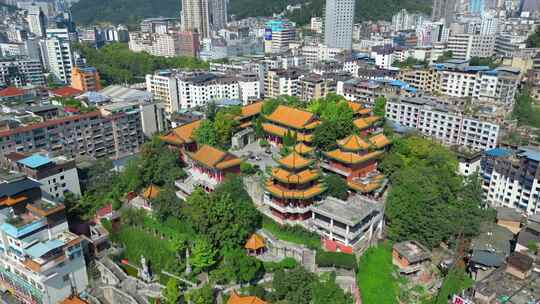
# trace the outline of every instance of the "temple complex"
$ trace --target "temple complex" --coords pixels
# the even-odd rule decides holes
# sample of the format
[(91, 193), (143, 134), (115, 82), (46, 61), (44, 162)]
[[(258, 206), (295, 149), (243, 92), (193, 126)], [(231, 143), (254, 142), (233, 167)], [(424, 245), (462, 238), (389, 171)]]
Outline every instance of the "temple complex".
[(277, 221), (281, 223), (303, 221), (310, 218), (311, 214), (310, 207), (314, 201), (319, 200), (321, 195), (326, 189), (325, 185), (319, 180), (321, 176), (319, 171), (311, 168), (314, 162), (304, 157), (297, 152), (293, 152), (277, 161), (279, 166), (272, 169), (271, 176), (266, 183), (267, 196), (264, 201), (269, 205), (272, 217)]

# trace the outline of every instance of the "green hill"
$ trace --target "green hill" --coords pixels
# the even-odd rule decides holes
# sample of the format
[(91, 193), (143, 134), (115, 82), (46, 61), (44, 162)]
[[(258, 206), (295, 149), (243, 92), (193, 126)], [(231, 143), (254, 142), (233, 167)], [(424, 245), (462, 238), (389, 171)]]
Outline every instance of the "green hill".
[[(180, 0), (81, 0), (72, 6), (72, 11), (75, 21), (80, 24), (93, 24), (103, 22), (130, 24), (136, 24), (143, 18), (163, 16), (168, 17), (178, 17), (180, 9)], [(321, 16), (325, 2), (325, 0), (237, 0), (229, 0), (229, 12), (239, 18), (254, 16), (270, 16), (274, 13), (282, 12), (286, 6), (291, 4), (306, 3), (303, 9), (296, 11), (289, 15), (292, 20), (302, 25), (308, 23), (311, 16)], [(431, 8), (432, 0), (356, 0), (356, 21), (373, 20), (390, 20), (392, 15), (403, 8), (413, 11), (423, 12), (429, 14)]]

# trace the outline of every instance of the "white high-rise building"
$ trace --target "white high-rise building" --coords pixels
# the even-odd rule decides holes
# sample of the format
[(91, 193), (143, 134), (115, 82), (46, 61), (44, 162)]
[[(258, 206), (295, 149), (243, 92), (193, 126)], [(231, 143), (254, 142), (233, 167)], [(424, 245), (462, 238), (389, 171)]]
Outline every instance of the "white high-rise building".
[(352, 48), (352, 41), (353, 23), (355, 7), (355, 0), (327, 0), (326, 3), (324, 29), (324, 42), (328, 47), (335, 48), (339, 48), (349, 50)]
[(69, 39), (69, 34), (67, 29), (47, 29), (46, 33), (47, 37), (44, 41), (44, 48), (45, 54), (43, 55), (49, 71), (51, 73), (59, 80), (67, 84), (71, 84), (71, 70), (74, 62)]
[(201, 38), (210, 38), (212, 33), (225, 28), (227, 21), (227, 0), (182, 0), (182, 27), (184, 31), (197, 31)]
[(39, 6), (33, 6), (28, 8), (26, 19), (30, 32), (39, 37), (43, 37), (45, 35), (46, 23), (46, 19), (45, 15)]

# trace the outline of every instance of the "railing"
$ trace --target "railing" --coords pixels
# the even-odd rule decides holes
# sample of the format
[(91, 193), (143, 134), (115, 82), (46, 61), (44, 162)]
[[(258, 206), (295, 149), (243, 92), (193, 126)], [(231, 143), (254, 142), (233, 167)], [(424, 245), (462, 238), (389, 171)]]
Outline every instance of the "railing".
[(41, 304), (43, 297), (43, 293), (38, 289), (29, 283), (24, 279), (13, 273), (9, 272), (5, 268), (0, 267), (0, 284), (5, 286), (9, 289), (13, 291), (15, 295), (23, 300), (27, 303), (34, 303)]

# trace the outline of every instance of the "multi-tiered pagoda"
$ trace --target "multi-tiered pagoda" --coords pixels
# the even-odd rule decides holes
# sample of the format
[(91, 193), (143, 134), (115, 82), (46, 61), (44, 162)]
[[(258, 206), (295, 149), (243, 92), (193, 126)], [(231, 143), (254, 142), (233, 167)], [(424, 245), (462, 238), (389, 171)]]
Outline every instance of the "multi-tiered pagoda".
[(391, 143), (382, 133), (363, 140), (358, 134), (353, 134), (337, 142), (339, 148), (325, 153), (326, 161), (320, 165), (329, 171), (331, 171), (345, 178), (350, 189), (364, 194), (368, 194), (379, 188), (382, 184), (384, 177), (377, 169), (378, 163), (378, 159), (384, 154), (384, 148)]
[(266, 202), (269, 206), (273, 218), (280, 223), (303, 221), (311, 217), (310, 207), (314, 201), (318, 200), (320, 195), (326, 190), (325, 185), (320, 182), (320, 171), (312, 169), (313, 161), (304, 157), (297, 152), (293, 152), (278, 161), (279, 167), (272, 169), (271, 176), (266, 184), (267, 195)]

